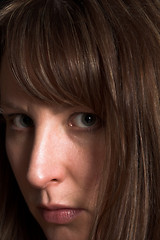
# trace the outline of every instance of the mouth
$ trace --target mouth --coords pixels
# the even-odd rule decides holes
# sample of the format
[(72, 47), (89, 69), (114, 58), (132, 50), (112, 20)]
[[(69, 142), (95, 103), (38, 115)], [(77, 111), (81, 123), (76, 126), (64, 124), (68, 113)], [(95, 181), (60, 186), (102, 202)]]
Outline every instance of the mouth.
[(81, 209), (68, 207), (60, 205), (56, 205), (56, 206), (49, 207), (43, 206), (39, 207), (40, 213), (42, 217), (45, 221), (49, 223), (60, 224), (67, 224), (72, 222), (83, 210)]

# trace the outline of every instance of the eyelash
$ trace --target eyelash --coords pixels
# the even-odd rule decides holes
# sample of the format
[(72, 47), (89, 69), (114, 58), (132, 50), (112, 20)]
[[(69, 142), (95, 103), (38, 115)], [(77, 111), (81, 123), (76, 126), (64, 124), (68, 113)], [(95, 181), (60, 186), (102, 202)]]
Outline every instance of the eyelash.
[[(102, 125), (100, 119), (96, 114), (84, 112), (76, 112), (78, 113), (73, 113), (69, 118), (67, 122), (67, 125), (74, 130), (79, 131), (88, 131), (97, 130)], [(5, 116), (6, 121), (8, 126), (12, 129), (19, 131), (25, 131), (33, 128), (34, 126), (34, 122), (28, 115), (19, 113), (15, 114), (10, 114)], [(26, 120), (26, 126), (19, 126), (24, 124), (20, 123), (20, 122), (20, 120)], [(86, 122), (86, 127), (84, 121), (86, 121), (88, 120), (88, 127)], [(20, 118), (19, 122), (15, 122), (19, 120), (17, 118)], [(27, 119), (24, 119), (25, 118)], [(25, 125), (25, 122), (24, 123)]]

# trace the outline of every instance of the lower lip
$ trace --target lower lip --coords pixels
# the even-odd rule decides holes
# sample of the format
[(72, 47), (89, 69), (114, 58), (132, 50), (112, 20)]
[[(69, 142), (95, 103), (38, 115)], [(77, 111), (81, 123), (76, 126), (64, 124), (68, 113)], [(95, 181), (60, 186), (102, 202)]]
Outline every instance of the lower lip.
[(45, 209), (41, 209), (41, 213), (45, 221), (50, 223), (59, 224), (66, 224), (71, 222), (80, 214), (82, 210), (78, 209), (59, 209), (51, 210)]

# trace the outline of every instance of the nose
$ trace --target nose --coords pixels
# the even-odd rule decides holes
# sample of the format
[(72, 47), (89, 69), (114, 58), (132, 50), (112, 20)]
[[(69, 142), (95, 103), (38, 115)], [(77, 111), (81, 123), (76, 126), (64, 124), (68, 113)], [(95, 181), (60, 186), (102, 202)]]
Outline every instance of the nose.
[(51, 127), (47, 127), (43, 128), (44, 127), (37, 129), (35, 132), (35, 136), (30, 154), (30, 158), (28, 168), (27, 175), (27, 179), (29, 183), (33, 186), (37, 188), (42, 188), (46, 187), (46, 185), (52, 182), (54, 182), (54, 184), (58, 184), (64, 181), (65, 175), (64, 154), (65, 156), (63, 145), (63, 139), (62, 132), (58, 131), (59, 130), (54, 131), (49, 128)]

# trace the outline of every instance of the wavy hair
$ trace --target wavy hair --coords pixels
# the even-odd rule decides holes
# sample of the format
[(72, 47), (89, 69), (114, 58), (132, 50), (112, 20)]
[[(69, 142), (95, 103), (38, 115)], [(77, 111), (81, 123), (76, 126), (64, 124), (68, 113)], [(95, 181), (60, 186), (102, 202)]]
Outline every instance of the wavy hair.
[[(97, 201), (97, 210), (91, 234), (91, 239), (98, 240), (157, 240), (160, 235), (160, 144), (160, 2), (156, 0), (74, 0), (10, 0), (3, 3), (0, 11), (1, 57), (6, 53), (13, 73), (17, 81), (27, 94), (47, 103), (56, 102), (57, 104), (84, 105), (89, 107), (103, 119), (106, 138), (106, 160), (103, 164), (102, 178), (100, 180), (99, 193)], [(0, 122), (0, 194), (1, 198), (0, 205), (0, 240), (38, 239), (46, 239), (31, 215), (16, 182), (6, 156), (5, 147), (5, 123), (1, 115)]]

